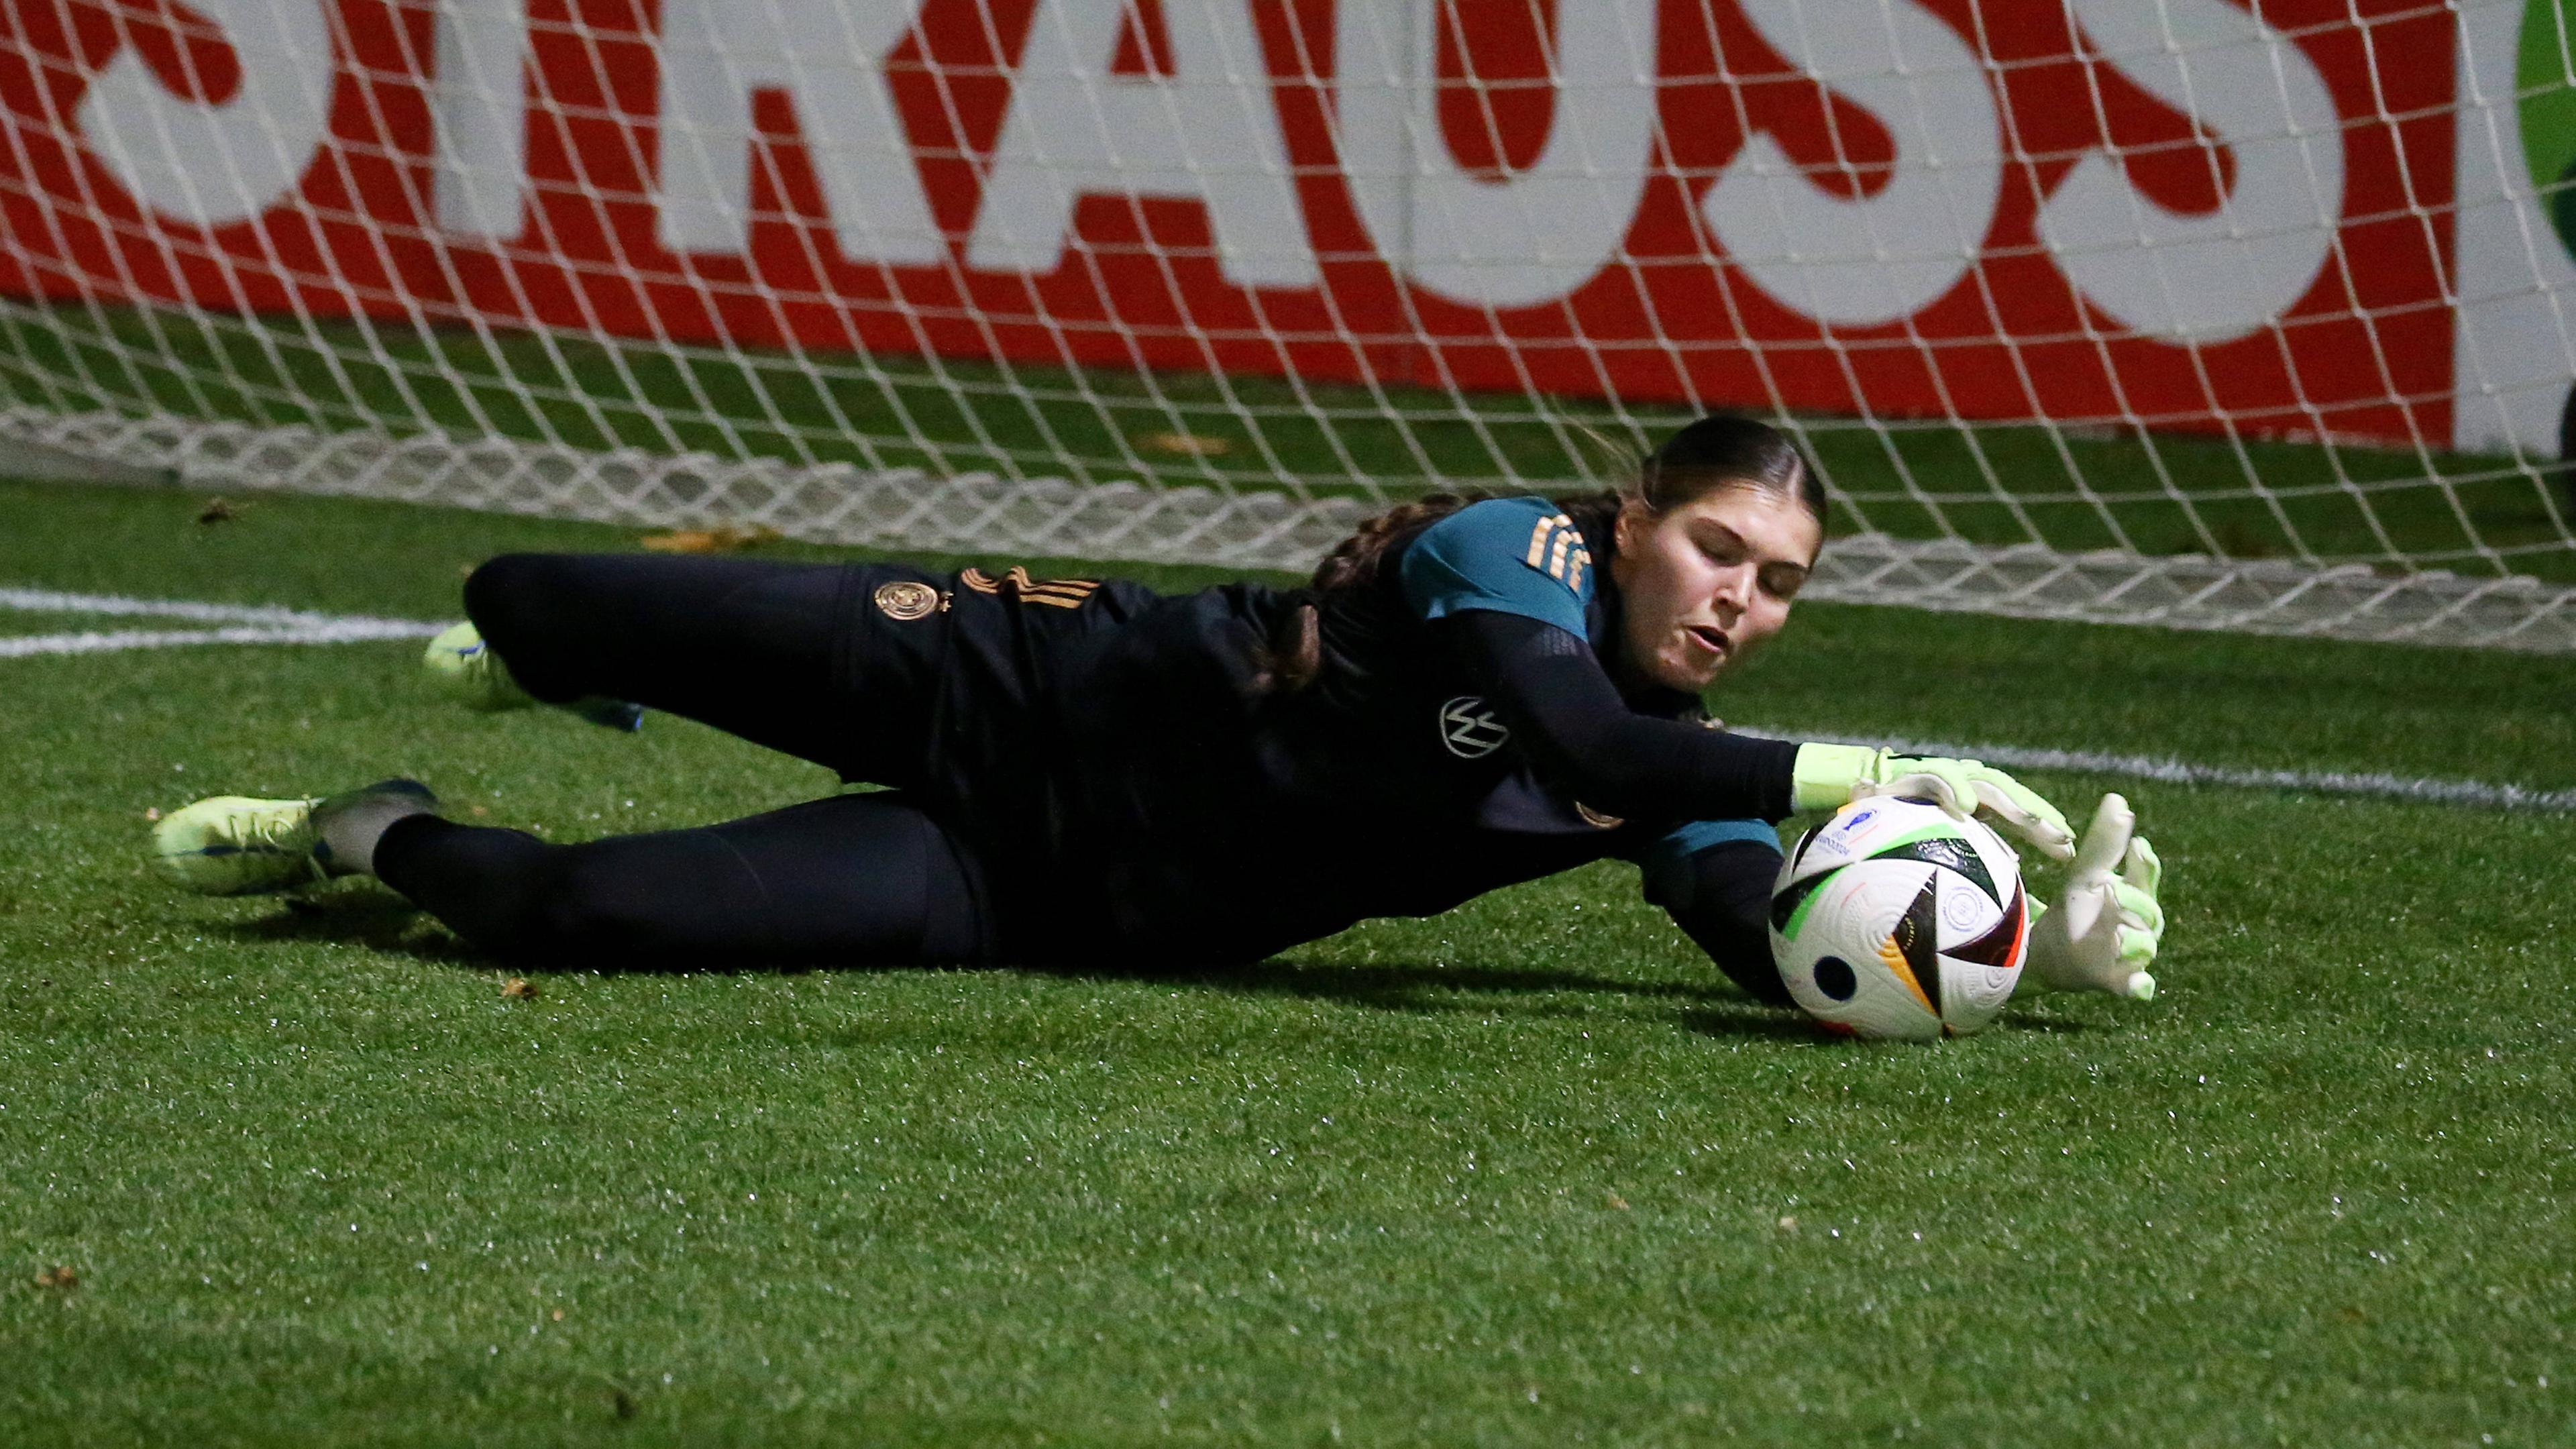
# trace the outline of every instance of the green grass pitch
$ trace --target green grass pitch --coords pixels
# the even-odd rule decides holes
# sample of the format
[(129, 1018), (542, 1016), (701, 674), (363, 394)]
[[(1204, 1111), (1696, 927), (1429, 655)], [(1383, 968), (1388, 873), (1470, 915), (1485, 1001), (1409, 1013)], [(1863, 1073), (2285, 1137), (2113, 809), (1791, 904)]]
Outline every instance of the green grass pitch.
[[(471, 717), (425, 700), (407, 644), (169, 649), (0, 661), (0, 1444), (1610, 1444), (2563, 1445), (2576, 1441), (2576, 980), (2575, 817), (2035, 773), (2072, 812), (2121, 787), (2169, 861), (2172, 925), (2156, 1003), (2027, 997), (1985, 1036), (1921, 1049), (1840, 1043), (1735, 994), (1611, 866), (1504, 892), (1435, 920), (1373, 923), (1245, 972), (1162, 958), (1107, 976), (1020, 971), (538, 976), (530, 1000), (432, 926), (360, 891), (316, 913), (174, 895), (144, 870), (145, 811), (216, 791), (305, 792), (406, 771), (480, 817), (567, 838), (722, 818), (822, 792), (824, 774), (663, 716), (629, 739), (553, 716)], [(2576, 787), (2576, 662), (1805, 607), (1787, 638), (1715, 699), (1729, 719), (1793, 727)], [(266, 496), (208, 526), (193, 495), (0, 484), (0, 585), (450, 618), (461, 570), (503, 548), (627, 546), (615, 531), (334, 500)], [(0, 612), (0, 634), (58, 633), (100, 621)]]

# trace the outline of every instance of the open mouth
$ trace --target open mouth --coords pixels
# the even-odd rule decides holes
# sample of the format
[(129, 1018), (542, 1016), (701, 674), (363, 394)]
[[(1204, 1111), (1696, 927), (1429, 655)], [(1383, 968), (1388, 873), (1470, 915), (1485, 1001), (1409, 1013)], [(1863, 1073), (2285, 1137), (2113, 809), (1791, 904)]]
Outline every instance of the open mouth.
[(1711, 626), (1686, 626), (1683, 632), (1711, 654), (1722, 657), (1728, 652), (1729, 644), (1723, 632)]

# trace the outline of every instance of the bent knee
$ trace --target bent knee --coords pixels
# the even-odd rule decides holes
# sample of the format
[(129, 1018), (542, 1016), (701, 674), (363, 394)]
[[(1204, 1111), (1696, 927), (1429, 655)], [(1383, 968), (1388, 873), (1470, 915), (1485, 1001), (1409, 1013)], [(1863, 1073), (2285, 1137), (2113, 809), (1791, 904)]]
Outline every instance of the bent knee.
[(567, 561), (559, 556), (535, 553), (512, 553), (493, 558), (474, 569), (465, 582), (463, 593), (466, 613), (487, 639), (521, 632), (551, 611), (550, 603), (560, 589)]
[(486, 644), (508, 666), (514, 680), (534, 697), (550, 703), (562, 703), (588, 692), (580, 655), (566, 646), (582, 632), (566, 625), (566, 612), (576, 598), (576, 559), (561, 555), (520, 553), (501, 555), (477, 567), (464, 583), (465, 610)]

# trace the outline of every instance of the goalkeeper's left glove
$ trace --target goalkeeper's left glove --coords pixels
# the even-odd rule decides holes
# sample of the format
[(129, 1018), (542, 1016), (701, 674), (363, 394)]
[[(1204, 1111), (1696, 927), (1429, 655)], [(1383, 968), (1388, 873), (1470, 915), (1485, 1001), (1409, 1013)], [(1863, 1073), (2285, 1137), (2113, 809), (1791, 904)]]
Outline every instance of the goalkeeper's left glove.
[(2070, 878), (2055, 910), (2045, 910), (2036, 901), (2025, 965), (2045, 987), (2057, 990), (2095, 990), (2142, 1001), (2153, 999), (2156, 979), (2144, 969), (2158, 954), (2166, 920), (2157, 896), (2162, 874), (2161, 863), (2146, 839), (2133, 836), (2135, 816), (2121, 795), (2106, 794), (2076, 853)]
[(1991, 815), (2044, 853), (2062, 861), (2073, 856), (2073, 836), (2063, 815), (2049, 802), (2005, 772), (1972, 759), (1898, 756), (1893, 750), (1815, 743), (1800, 745), (1793, 763), (1793, 807), (1798, 810), (1831, 809), (1874, 795), (1908, 795), (1928, 799), (1960, 819), (1979, 813)]

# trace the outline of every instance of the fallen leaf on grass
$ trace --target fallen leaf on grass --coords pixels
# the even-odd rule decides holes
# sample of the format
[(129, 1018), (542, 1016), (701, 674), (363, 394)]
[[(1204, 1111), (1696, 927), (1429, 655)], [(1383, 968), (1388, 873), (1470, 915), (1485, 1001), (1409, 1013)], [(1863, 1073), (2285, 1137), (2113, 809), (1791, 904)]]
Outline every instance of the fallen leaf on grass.
[(488, 807), (478, 804), (470, 807), (470, 814), (476, 817), (488, 817), (490, 813)]
[(539, 994), (539, 988), (524, 977), (513, 977), (505, 981), (500, 991), (504, 998), (523, 999), (535, 999)]
[(1191, 457), (1213, 457), (1225, 455), (1232, 446), (1230, 440), (1211, 436), (1171, 432), (1162, 432), (1142, 436), (1136, 440), (1145, 449)]
[(162, 818), (162, 814), (157, 807), (149, 807), (144, 813), (144, 818), (149, 822), (156, 822)]
[(1784, 1215), (1778, 1219), (1778, 1226), (1781, 1230), (1789, 1232), (1797, 1232), (1799, 1225), (1798, 1219), (1793, 1215)]
[(552, 1310), (550, 1317), (551, 1321), (560, 1322), (565, 1318), (565, 1311), (559, 1308)]
[(40, 1287), (55, 1289), (69, 1289), (78, 1286), (79, 1278), (74, 1269), (66, 1265), (57, 1265), (41, 1271), (36, 1275), (35, 1282)]
[(1630, 1204), (1621, 1196), (1614, 1192), (1609, 1194), (1608, 1201), (1610, 1206), (1619, 1210), (1629, 1210)]
[(646, 536), (639, 540), (641, 546), (650, 551), (690, 554), (732, 552), (776, 542), (784, 536), (779, 531), (764, 525), (723, 525), (712, 529), (700, 530), (678, 530)]

